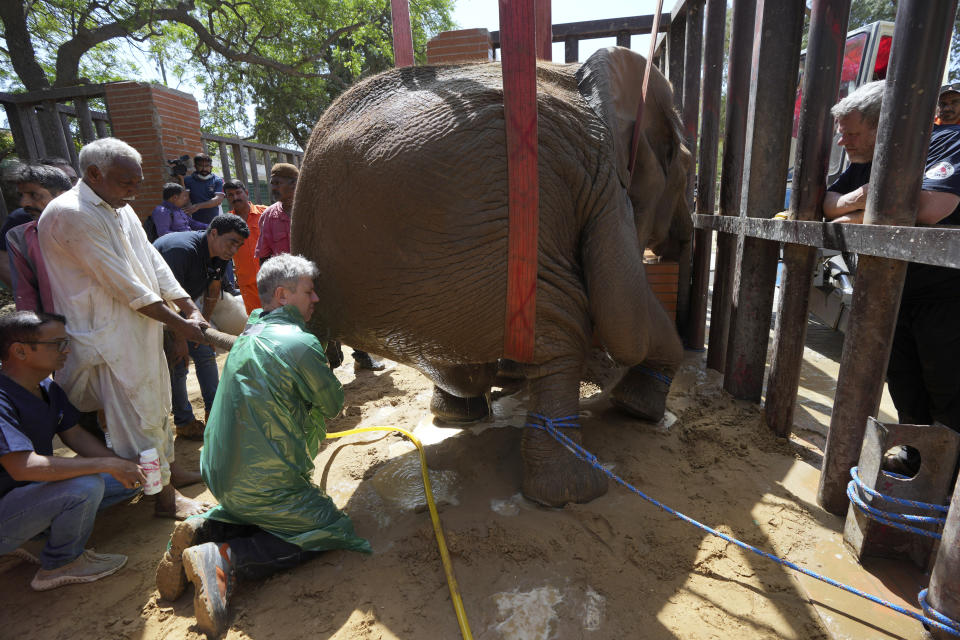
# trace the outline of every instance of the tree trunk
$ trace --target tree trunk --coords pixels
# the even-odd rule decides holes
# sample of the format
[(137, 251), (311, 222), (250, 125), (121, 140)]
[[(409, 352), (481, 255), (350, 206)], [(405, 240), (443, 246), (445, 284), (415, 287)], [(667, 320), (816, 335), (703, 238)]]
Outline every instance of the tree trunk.
[(0, 18), (4, 26), (4, 35), (12, 64), (15, 72), (28, 91), (50, 88), (50, 82), (37, 60), (30, 35), (28, 31), (24, 3), (20, 0), (5, 0), (0, 3)]

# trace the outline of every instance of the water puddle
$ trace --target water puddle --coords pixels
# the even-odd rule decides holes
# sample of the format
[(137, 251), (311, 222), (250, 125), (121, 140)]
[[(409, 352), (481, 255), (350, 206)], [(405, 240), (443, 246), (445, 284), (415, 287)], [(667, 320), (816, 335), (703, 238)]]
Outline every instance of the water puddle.
[[(377, 471), (371, 480), (372, 485), (377, 493), (387, 506), (406, 511), (420, 511), (427, 507), (421, 472), (419, 456), (416, 452), (410, 452), (388, 462)], [(459, 478), (455, 471), (449, 470), (430, 470), (429, 475), (434, 499), (437, 505), (443, 504), (458, 505)]]
[(584, 613), (583, 623), (584, 627), (587, 631), (596, 631), (600, 628), (603, 617), (605, 606), (605, 598), (588, 586), (585, 594)]
[(491, 510), (500, 515), (508, 517), (518, 515), (522, 506), (526, 501), (519, 492), (508, 498), (503, 500), (495, 499), (491, 499)]
[(547, 640), (550, 636), (551, 623), (557, 618), (554, 607), (562, 601), (561, 593), (554, 587), (544, 587), (523, 593), (517, 592), (495, 594), (493, 598), (497, 604), (499, 616), (506, 618), (494, 627), (503, 637), (512, 640)]

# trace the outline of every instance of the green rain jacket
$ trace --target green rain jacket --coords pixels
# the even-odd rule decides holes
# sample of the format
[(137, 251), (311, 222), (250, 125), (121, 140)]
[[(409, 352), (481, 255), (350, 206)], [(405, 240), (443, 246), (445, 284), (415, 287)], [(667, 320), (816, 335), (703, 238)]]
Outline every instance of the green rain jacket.
[(205, 431), (201, 462), (202, 478), (220, 503), (206, 517), (231, 523), (255, 525), (306, 550), (346, 549), (371, 552), (369, 542), (355, 535), (352, 522), (312, 480), (313, 462), (326, 432), (324, 419), (338, 415), (344, 400), (342, 386), (331, 371), (319, 340), (305, 329), (304, 318), (295, 306), (291, 305), (266, 313), (259, 309), (254, 311), (228, 356)]

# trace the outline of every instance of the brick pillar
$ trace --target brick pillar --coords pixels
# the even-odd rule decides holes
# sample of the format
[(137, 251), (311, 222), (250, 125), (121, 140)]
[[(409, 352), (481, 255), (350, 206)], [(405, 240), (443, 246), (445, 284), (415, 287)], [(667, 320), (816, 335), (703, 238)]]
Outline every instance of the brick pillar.
[(478, 28), (443, 32), (428, 42), (427, 47), (427, 64), (444, 64), (466, 62), (483, 62), (493, 60), (493, 48), (488, 29)]
[(111, 122), (113, 136), (126, 142), (141, 152), (144, 179), (133, 207), (141, 215), (149, 214), (162, 199), (162, 185), (171, 180), (167, 160), (186, 154), (193, 156), (202, 151), (200, 120), (198, 105), (192, 95), (155, 84), (136, 82), (117, 82), (106, 85), (106, 100)]
[(676, 320), (679, 278), (679, 263), (675, 261), (660, 261), (651, 251), (646, 251), (644, 255), (644, 265), (648, 282), (656, 297), (661, 303), (671, 319)]

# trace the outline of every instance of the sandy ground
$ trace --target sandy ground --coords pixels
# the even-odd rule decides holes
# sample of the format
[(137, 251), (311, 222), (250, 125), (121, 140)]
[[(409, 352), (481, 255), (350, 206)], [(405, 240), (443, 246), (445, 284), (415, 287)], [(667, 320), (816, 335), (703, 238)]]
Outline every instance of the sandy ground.
[[(384, 424), (414, 431), (424, 442), (446, 537), (473, 636), (482, 639), (757, 638), (830, 638), (829, 617), (858, 618), (838, 605), (812, 602), (804, 585), (787, 570), (683, 523), (616, 485), (590, 504), (548, 510), (521, 498), (519, 442), (525, 407), (522, 393), (495, 401), (496, 419), (462, 430), (434, 426), (428, 411), (431, 385), (420, 373), (400, 365), (355, 376), (349, 356), (337, 373), (346, 392), (346, 410), (328, 425), (331, 431)], [(691, 353), (672, 386), (667, 419), (659, 424), (636, 422), (612, 410), (604, 390), (587, 382), (581, 388), (585, 446), (616, 473), (651, 496), (696, 519), (795, 562), (829, 572), (831, 563), (846, 563), (838, 537), (842, 522), (815, 505), (816, 476), (839, 361), (839, 335), (811, 330), (794, 438), (780, 441), (765, 431), (758, 406), (733, 400), (721, 390), (719, 375), (704, 369), (704, 354)], [(303, 566), (259, 583), (242, 585), (233, 600), (229, 638), (452, 639), (460, 635), (420, 485), (416, 453), (401, 436), (372, 434), (327, 441), (317, 460), (315, 478), (352, 517), (359, 533), (372, 541), (373, 555), (333, 551)], [(152, 504), (144, 501), (111, 510), (100, 517), (90, 543), (99, 550), (129, 554), (129, 563), (121, 572), (92, 585), (70, 586), (40, 595), (27, 587), (34, 568), (23, 563), (8, 570), (0, 582), (4, 611), (1, 638), (196, 638), (191, 589), (175, 603), (158, 600), (153, 573), (173, 525), (152, 516)], [(910, 637), (920, 627), (908, 622), (905, 635), (881, 623), (868, 624), (862, 638)], [(197, 465), (200, 443), (177, 442), (177, 456)], [(185, 493), (211, 498), (200, 484)]]

